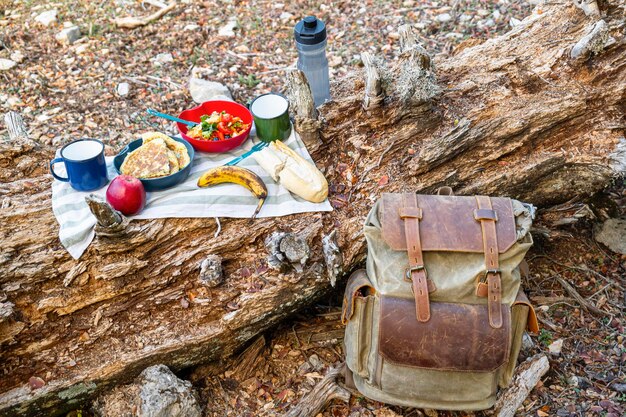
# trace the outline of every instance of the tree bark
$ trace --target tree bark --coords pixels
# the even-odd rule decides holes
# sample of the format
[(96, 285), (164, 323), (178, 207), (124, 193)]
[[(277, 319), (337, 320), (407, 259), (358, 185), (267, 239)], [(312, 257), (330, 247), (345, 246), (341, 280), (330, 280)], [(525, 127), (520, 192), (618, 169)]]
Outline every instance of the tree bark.
[[(368, 56), (368, 87), (363, 73), (354, 74), (333, 85), (333, 101), (318, 108), (322, 143), (312, 156), (329, 181), (334, 212), (302, 214), (256, 221), (225, 219), (219, 236), (215, 238), (216, 225), (212, 219), (164, 219), (129, 222), (121, 234), (99, 234), (80, 260), (74, 261), (59, 243), (57, 224), (51, 209), (51, 178), (45, 165), (55, 150), (20, 140), (0, 141), (1, 248), (0, 261), (0, 321), (0, 415), (53, 415), (69, 409), (117, 383), (129, 382), (146, 367), (161, 362), (177, 370), (233, 353), (249, 339), (331, 290), (330, 280), (337, 271), (349, 272), (365, 259), (366, 249), (361, 227), (372, 202), (382, 193), (411, 190), (426, 194), (445, 184), (460, 194), (506, 195), (544, 206), (587, 196), (602, 188), (626, 167), (626, 141), (623, 134), (626, 87), (626, 57), (621, 10), (615, 6), (588, 15), (573, 3), (544, 4), (509, 33), (470, 48), (459, 47), (453, 57), (431, 58), (413, 39), (410, 28), (403, 28), (401, 59), (387, 66)], [(309, 253), (300, 273), (289, 263), (275, 269), (268, 267), (265, 239), (278, 231), (306, 241)], [(201, 264), (210, 255), (220, 256), (224, 283), (216, 287), (207, 286), (200, 277)], [(571, 59), (570, 50), (587, 36), (584, 58)], [(606, 23), (608, 36), (592, 35), (600, 18)], [(321, 240), (333, 234), (334, 246)]]

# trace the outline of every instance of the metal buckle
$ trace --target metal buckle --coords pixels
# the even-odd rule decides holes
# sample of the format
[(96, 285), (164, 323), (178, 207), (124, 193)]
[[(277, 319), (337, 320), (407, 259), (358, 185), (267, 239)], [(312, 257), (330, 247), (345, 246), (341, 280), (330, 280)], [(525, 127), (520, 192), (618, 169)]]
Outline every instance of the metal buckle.
[(487, 278), (490, 273), (495, 275), (499, 275), (501, 272), (501, 270), (499, 269), (487, 269), (484, 274), (484, 276), (478, 282), (485, 283), (487, 282)]
[(410, 267), (406, 269), (404, 280), (408, 282), (412, 282), (412, 272), (423, 270), (425, 274), (426, 278), (428, 278), (428, 274), (426, 269), (424, 265), (417, 265), (415, 266), (410, 266)]

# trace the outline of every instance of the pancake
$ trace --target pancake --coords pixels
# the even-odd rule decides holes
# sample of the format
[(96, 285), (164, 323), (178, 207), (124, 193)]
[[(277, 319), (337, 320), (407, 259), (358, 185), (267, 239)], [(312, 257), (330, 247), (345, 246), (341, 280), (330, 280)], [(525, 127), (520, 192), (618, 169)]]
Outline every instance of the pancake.
[(120, 168), (121, 174), (131, 175), (137, 178), (154, 178), (169, 175), (171, 170), (169, 152), (164, 140), (157, 138), (141, 145), (140, 147), (128, 154)]
[(179, 163), (177, 156), (175, 152), (169, 149), (168, 149), (167, 153), (168, 153), (169, 164), (170, 166), (170, 170), (169, 175), (173, 174), (179, 171), (180, 170)]
[(156, 139), (161, 139), (165, 142), (167, 147), (175, 153), (178, 160), (178, 168), (182, 169), (187, 166), (190, 162), (190, 158), (187, 149), (185, 145), (177, 141), (166, 135), (159, 132), (147, 132), (141, 135), (144, 144), (152, 141)]

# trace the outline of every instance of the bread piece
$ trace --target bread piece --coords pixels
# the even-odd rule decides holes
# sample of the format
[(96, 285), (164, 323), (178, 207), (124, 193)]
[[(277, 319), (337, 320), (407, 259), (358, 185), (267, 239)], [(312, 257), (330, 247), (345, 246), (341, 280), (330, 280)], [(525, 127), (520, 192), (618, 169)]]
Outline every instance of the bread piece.
[(319, 203), (324, 201), (328, 195), (328, 184), (323, 174), (317, 169), (315, 165), (303, 158), (286, 145), (280, 141), (274, 141), (267, 147), (259, 151), (252, 154), (254, 158), (265, 171), (275, 180), (292, 193), (310, 202)]
[(168, 156), (170, 167), (170, 171), (169, 173), (170, 175), (179, 171), (180, 169), (179, 165), (179, 161), (175, 152), (169, 149), (168, 148), (167, 154), (168, 152)]
[(146, 132), (141, 135), (144, 144), (148, 143), (153, 140), (158, 139), (162, 139), (170, 150), (174, 151), (178, 160), (178, 166), (179, 170), (184, 168), (190, 163), (190, 159), (189, 154), (185, 145), (160, 132)]
[(120, 168), (120, 173), (133, 176), (137, 178), (154, 178), (169, 175), (170, 171), (170, 163), (168, 153), (168, 149), (164, 141), (160, 139), (156, 139), (146, 144), (143, 144), (139, 147), (127, 155)]

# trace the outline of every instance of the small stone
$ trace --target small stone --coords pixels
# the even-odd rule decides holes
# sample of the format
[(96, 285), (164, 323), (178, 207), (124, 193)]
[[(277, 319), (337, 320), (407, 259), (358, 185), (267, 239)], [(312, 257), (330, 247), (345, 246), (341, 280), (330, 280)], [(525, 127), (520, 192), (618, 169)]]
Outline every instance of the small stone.
[(501, 17), (501, 13), (496, 8), (492, 14), (492, 15), (495, 20), (499, 20)]
[(85, 53), (88, 49), (89, 45), (85, 44), (80, 44), (82, 45), (77, 46), (75, 50), (76, 53), (80, 55), (81, 54)]
[(525, 331), (522, 337), (521, 351), (527, 354), (534, 348), (534, 343), (532, 339)]
[(463, 14), (459, 16), (459, 21), (462, 22), (467, 22), (472, 20), (473, 19), (473, 15), (467, 14)]
[(513, 17), (511, 17), (509, 21), (509, 24), (512, 29), (520, 24), (521, 24), (521, 20), (517, 19)]
[(15, 96), (10, 96), (6, 101), (7, 104), (11, 107), (13, 107), (23, 103), (21, 99), (20, 98)]
[(314, 371), (320, 371), (324, 366), (324, 364), (316, 354), (312, 354), (308, 359), (308, 361)]
[(286, 22), (290, 20), (294, 17), (294, 15), (288, 12), (283, 12), (279, 17), (281, 21)]
[(58, 41), (63, 44), (72, 44), (81, 37), (81, 33), (79, 27), (74, 25), (64, 29), (55, 36)]
[(492, 27), (495, 26), (495, 21), (492, 19), (488, 19), (484, 24), (484, 26), (488, 27)]
[(220, 28), (218, 32), (218, 36), (224, 38), (231, 38), (236, 36), (235, 32), (234, 31), (238, 26), (237, 18), (235, 17), (231, 17), (225, 25)]
[(563, 345), (563, 339), (558, 339), (550, 344), (548, 347), (550, 353), (556, 356), (560, 355)]
[[(246, 53), (250, 52), (250, 48), (245, 45), (239, 45), (234, 48), (234, 50), (235, 52), (240, 53)], [(276, 53), (278, 54), (277, 50)]]
[(21, 51), (17, 50), (10, 55), (10, 59), (18, 63), (20, 63), (23, 61), (24, 57), (24, 56)]
[(116, 91), (119, 96), (124, 97), (128, 95), (130, 90), (130, 86), (128, 83), (124, 82), (117, 85)]
[(329, 67), (336, 67), (342, 64), (342, 60), (341, 56), (332, 56), (329, 60)]
[(390, 32), (388, 35), (389, 38), (395, 40), (399, 39), (400, 38), (400, 34), (397, 32)]
[(484, 9), (479, 9), (477, 12), (478, 15), (482, 17), (485, 17), (489, 15), (491, 13), (488, 10)]
[(224, 99), (232, 101), (232, 96), (228, 88), (224, 85), (218, 82), (210, 81), (198, 78), (192, 77), (189, 82), (189, 90), (193, 100), (197, 103), (202, 103), (206, 101), (218, 99)]
[(29, 378), (29, 385), (33, 390), (41, 388), (45, 385), (45, 381), (42, 378), (35, 376)]
[(186, 31), (194, 31), (199, 29), (200, 27), (199, 25), (195, 24), (189, 24), (185, 26), (183, 30)]
[(164, 365), (155, 365), (144, 370), (135, 380), (132, 384), (120, 386), (108, 391), (96, 399), (92, 405), (93, 410), (97, 416), (117, 417), (125, 417), (131, 415), (138, 417), (201, 417), (202, 411), (190, 382), (180, 379)]
[(626, 239), (623, 237), (626, 236), (626, 219), (616, 218), (609, 218), (602, 225), (594, 227), (594, 237), (596, 241), (605, 245), (612, 251), (626, 256)]
[(461, 33), (455, 32), (450, 32), (446, 34), (445, 37), (448, 38), (462, 39), (465, 36)]
[(161, 66), (174, 62), (174, 61), (173, 57), (171, 53), (160, 53), (153, 59), (154, 65), (159, 66)]
[(14, 61), (9, 59), (0, 58), (0, 71), (5, 71), (10, 69), (16, 66), (18, 64)]
[(567, 380), (568, 385), (572, 386), (573, 387), (578, 387), (579, 383), (579, 378), (576, 376), (574, 375), (570, 377)]
[(35, 16), (35, 21), (47, 27), (56, 22), (57, 21), (57, 17), (58, 11), (54, 9), (52, 10), (45, 11), (41, 13), (36, 17)]
[(404, 7), (413, 7), (415, 5), (415, 1), (411, 0), (407, 0), (402, 3), (403, 8)]
[(436, 16), (436, 20), (440, 22), (440, 23), (444, 23), (448, 22), (452, 20), (452, 16), (448, 13), (443, 13)]

